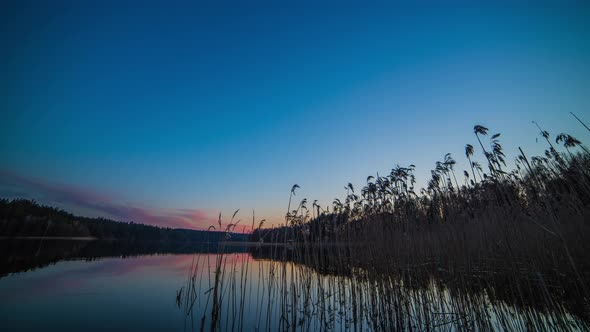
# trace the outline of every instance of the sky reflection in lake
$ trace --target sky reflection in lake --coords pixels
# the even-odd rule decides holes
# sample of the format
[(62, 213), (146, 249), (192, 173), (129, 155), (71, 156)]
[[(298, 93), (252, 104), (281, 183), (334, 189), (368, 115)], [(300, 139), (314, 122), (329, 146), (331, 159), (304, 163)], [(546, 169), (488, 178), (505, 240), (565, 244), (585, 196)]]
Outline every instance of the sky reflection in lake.
[[(219, 254), (201, 251), (150, 255), (148, 251), (131, 257), (127, 247), (108, 248), (107, 244), (96, 241), (49, 241), (39, 255), (25, 251), (0, 250), (4, 274), (0, 279), (0, 325), (3, 331), (182, 331), (199, 330), (202, 317), (204, 330), (210, 329), (215, 265)], [(281, 328), (283, 313), (290, 317), (291, 308), (296, 308), (298, 325), (304, 330), (316, 330), (321, 327), (337, 330), (362, 326), (364, 331), (374, 329), (372, 317), (382, 315), (387, 307), (398, 308), (404, 303), (411, 303), (406, 312), (398, 313), (390, 323), (412, 324), (419, 327), (443, 324), (450, 330), (455, 330), (451, 323), (456, 322), (457, 312), (471, 319), (487, 319), (483, 326), (499, 328), (507, 321), (514, 328), (529, 326), (529, 317), (535, 317), (539, 327), (551, 327), (556, 322), (570, 330), (583, 330), (586, 325), (565, 310), (561, 314), (535, 306), (515, 306), (515, 302), (501, 296), (496, 288), (497, 300), (493, 301), (486, 295), (488, 290), (448, 288), (451, 284), (426, 275), (422, 281), (418, 272), (413, 278), (414, 287), (406, 287), (402, 277), (394, 275), (367, 280), (367, 275), (357, 268), (335, 272), (333, 261), (318, 265), (305, 265), (288, 251), (284, 261), (272, 260), (282, 255), (258, 249), (248, 253), (236, 248), (226, 248), (221, 267), (219, 294), (221, 301), (218, 327), (222, 330), (234, 328), (269, 330), (273, 331)], [(14, 248), (29, 249), (38, 246), (38, 241), (13, 242), (1, 241), (2, 249)], [(192, 266), (196, 266), (194, 287), (196, 296), (186, 297), (187, 283)], [(365, 308), (359, 311), (359, 322), (351, 321), (355, 308), (350, 299), (356, 297), (356, 305)], [(181, 287), (185, 290), (179, 307), (176, 302), (176, 293)], [(65, 251), (63, 256), (53, 256), (58, 248)], [(424, 312), (416, 308), (428, 308)]]
[(64, 261), (32, 272), (18, 273), (0, 279), (0, 319), (4, 331), (32, 331), (49, 330), (53, 331), (90, 330), (183, 330), (182, 314), (175, 305), (174, 292), (185, 282), (193, 257), (190, 253), (182, 255), (162, 255), (127, 258), (106, 258), (89, 262), (83, 261)]

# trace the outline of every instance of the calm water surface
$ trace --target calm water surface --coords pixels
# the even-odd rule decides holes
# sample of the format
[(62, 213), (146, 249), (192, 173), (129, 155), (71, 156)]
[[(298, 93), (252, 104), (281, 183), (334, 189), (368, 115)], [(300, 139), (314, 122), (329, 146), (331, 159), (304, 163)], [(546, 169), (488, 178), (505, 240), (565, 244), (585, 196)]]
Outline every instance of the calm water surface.
[[(198, 245), (180, 248), (177, 253), (161, 253), (173, 250), (152, 245), (137, 244), (103, 243), (96, 241), (0, 240), (0, 331), (101, 331), (110, 330), (177, 331), (184, 330), (185, 316), (176, 303), (176, 291), (186, 283), (194, 257), (200, 257), (204, 263), (209, 259), (214, 263), (216, 254), (210, 253), (216, 246)], [(230, 253), (227, 257), (248, 255), (244, 253)]]
[[(0, 248), (0, 331), (116, 331), (131, 330), (154, 331), (186, 331), (210, 328), (217, 249), (217, 245), (167, 246), (150, 244), (79, 241), (1, 240)], [(291, 262), (280, 263), (256, 254), (252, 255), (244, 248), (232, 248), (224, 255), (218, 296), (222, 299), (217, 327), (222, 330), (273, 330), (289, 328), (288, 321), (297, 322), (298, 329), (309, 330), (325, 329), (330, 330), (354, 329), (355, 324), (365, 330), (372, 330), (380, 319), (390, 319), (390, 323), (400, 321), (403, 327), (438, 326), (440, 330), (452, 331), (465, 328), (472, 330), (502, 329), (515, 330), (545, 329), (582, 330), (588, 326), (569, 314), (547, 314), (531, 308), (522, 309), (502, 302), (491, 303), (485, 294), (474, 294), (468, 305), (460, 310), (467, 310), (460, 315), (447, 313), (457, 307), (457, 297), (435, 283), (422, 289), (406, 287), (396, 281), (388, 281), (378, 286), (392, 287), (388, 298), (375, 284), (367, 283), (361, 273), (338, 275)], [(487, 320), (477, 329), (474, 324), (479, 316)], [(383, 310), (387, 306), (405, 310), (401, 312)], [(182, 287), (181, 302), (177, 304), (177, 293)], [(428, 311), (422, 310), (424, 302), (429, 305)], [(193, 284), (189, 282), (191, 274), (195, 276)], [(466, 316), (464, 324), (456, 322)], [(560, 323), (551, 328), (552, 320)], [(354, 297), (359, 303), (350, 303)], [(186, 289), (195, 289), (189, 294)]]
[(0, 279), (0, 319), (4, 331), (83, 330), (103, 331), (110, 330), (184, 330), (183, 315), (175, 303), (175, 293), (185, 281), (194, 255), (188, 254), (170, 254), (124, 258), (104, 258), (92, 261), (62, 261), (50, 266), (32, 271), (13, 274)]

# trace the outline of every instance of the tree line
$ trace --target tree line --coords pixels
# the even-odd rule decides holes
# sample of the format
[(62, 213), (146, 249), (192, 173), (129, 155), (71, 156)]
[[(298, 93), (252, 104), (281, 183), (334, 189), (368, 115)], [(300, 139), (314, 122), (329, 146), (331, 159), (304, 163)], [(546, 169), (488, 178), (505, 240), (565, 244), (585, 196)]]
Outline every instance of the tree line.
[(116, 221), (104, 218), (93, 218), (77, 216), (58, 208), (48, 206), (44, 206), (33, 200), (23, 199), (0, 199), (0, 236), (5, 237), (93, 237), (99, 239), (110, 239), (136, 241), (209, 242), (217, 242), (229, 239), (233, 241), (245, 241), (248, 235), (218, 231), (208, 231), (184, 229), (177, 229), (146, 225), (138, 223)]

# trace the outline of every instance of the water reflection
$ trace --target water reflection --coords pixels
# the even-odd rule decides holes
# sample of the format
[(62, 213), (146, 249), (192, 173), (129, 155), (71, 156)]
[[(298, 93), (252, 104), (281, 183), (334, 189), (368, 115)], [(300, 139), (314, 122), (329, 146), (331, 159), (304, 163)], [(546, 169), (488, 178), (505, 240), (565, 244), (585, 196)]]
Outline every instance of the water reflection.
[[(23, 240), (7, 240), (0, 240), (0, 278), (11, 273), (28, 271), (34, 269), (47, 266), (63, 260), (93, 260), (108, 257), (116, 257), (125, 258), (145, 255), (168, 254), (209, 253), (216, 253), (219, 247), (218, 243), (162, 242), (151, 241), (147, 242), (112, 241), (56, 240), (49, 239)], [(226, 247), (225, 252), (247, 252), (245, 247)]]
[[(282, 330), (295, 328), (299, 330), (425, 330), (431, 328), (439, 330), (583, 330), (588, 328), (584, 302), (577, 306), (571, 293), (547, 294), (547, 288), (533, 288), (538, 283), (525, 280), (519, 282), (498, 268), (491, 278), (476, 274), (463, 276), (460, 281), (442, 261), (401, 266), (395, 271), (379, 271), (380, 267), (369, 268), (347, 251), (332, 246), (307, 251), (281, 247), (226, 247), (221, 255), (217, 244), (172, 245), (159, 243), (131, 243), (88, 241), (0, 241), (1, 268), (0, 289), (0, 319), (2, 330), (12, 331), (67, 330), (184, 330)], [(484, 264), (489, 270), (494, 266), (488, 261)], [(180, 307), (176, 302), (176, 294), (180, 295)], [(453, 269), (462, 270), (460, 264)]]
[[(250, 253), (258, 262), (249, 267), (248, 260), (236, 266), (224, 261), (220, 253), (215, 267), (196, 266), (193, 276), (184, 287), (183, 309), (193, 330), (255, 329), (260, 330), (404, 330), (487, 331), (492, 330), (523, 331), (588, 330), (588, 306), (583, 296), (565, 284), (556, 284), (539, 272), (532, 274), (524, 270), (522, 274), (503, 268), (504, 260), (490, 259), (468, 260), (469, 267), (459, 260), (448, 262), (433, 257), (422, 261), (408, 261), (394, 255), (380, 265), (373, 265), (369, 261), (357, 260), (350, 247), (328, 245), (313, 248), (271, 247), (256, 248)], [(203, 281), (202, 270), (213, 272), (219, 279)]]
[[(89, 241), (0, 241), (0, 250), (2, 274), (0, 281), (0, 331), (103, 331), (107, 330), (184, 331), (184, 319), (174, 300), (174, 292), (185, 282), (192, 262), (196, 256), (214, 261), (217, 245), (197, 244), (172, 248), (165, 244), (147, 243), (141, 244)], [(245, 252), (245, 248), (233, 248), (233, 252)], [(230, 256), (248, 255), (237, 253)]]

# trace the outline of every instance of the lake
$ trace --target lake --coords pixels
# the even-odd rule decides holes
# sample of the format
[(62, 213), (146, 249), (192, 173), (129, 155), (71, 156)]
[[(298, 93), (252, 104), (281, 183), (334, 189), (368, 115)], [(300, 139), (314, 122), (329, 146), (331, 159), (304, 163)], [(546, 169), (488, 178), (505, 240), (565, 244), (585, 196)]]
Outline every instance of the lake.
[(539, 303), (523, 306), (503, 297), (500, 290), (458, 289), (432, 277), (419, 279), (394, 276), (374, 276), (359, 268), (330, 261), (311, 263), (314, 259), (302, 261), (292, 249), (224, 247), (222, 255), (217, 244), (178, 245), (146, 243), (125, 243), (98, 241), (28, 240), (0, 240), (1, 259), (0, 284), (0, 320), (3, 331), (70, 331), (141, 330), (145, 331), (226, 330), (244, 331), (261, 330), (342, 330), (424, 329), (428, 327), (440, 330), (585, 330), (588, 326), (583, 317), (569, 312), (566, 306), (542, 307)]

